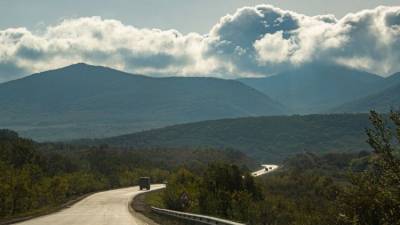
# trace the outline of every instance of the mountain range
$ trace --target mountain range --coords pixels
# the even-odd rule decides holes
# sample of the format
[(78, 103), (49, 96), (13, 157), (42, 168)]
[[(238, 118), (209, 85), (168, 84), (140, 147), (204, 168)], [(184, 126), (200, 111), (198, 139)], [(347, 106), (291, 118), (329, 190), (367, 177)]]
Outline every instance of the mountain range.
[(400, 73), (384, 78), (380, 76), (337, 65), (307, 65), (269, 77), (232, 80), (202, 77), (172, 77), (160, 78), (131, 74), (110, 68), (80, 63), (58, 69), (34, 74), (24, 78), (0, 84), (0, 121), (1, 127), (15, 130), (28, 137), (41, 141), (108, 137), (184, 123), (229, 118), (300, 114), (313, 114), (350, 113), (367, 112), (372, 109), (384, 112), (398, 108), (400, 104)]
[(399, 110), (400, 108), (400, 73), (390, 78), (390, 82), (394, 84), (374, 94), (369, 95), (365, 97), (349, 102), (331, 110), (336, 113), (351, 112), (367, 112), (371, 110), (375, 110), (379, 112), (387, 112), (391, 110)]
[[(294, 113), (299, 114), (332, 113), (338, 111), (337, 108), (346, 103), (350, 105), (354, 102), (364, 97), (382, 92), (396, 84), (400, 84), (400, 74), (393, 75), (386, 79), (377, 75), (337, 65), (308, 65), (272, 76), (261, 78), (252, 78), (240, 79), (240, 81), (262, 92), (286, 106)], [(387, 109), (384, 107), (371, 107), (378, 102), (369, 104), (364, 107), (359, 104), (351, 109), (343, 106), (342, 112), (364, 112), (369, 110), (367, 107), (382, 109)], [(381, 104), (391, 104), (396, 105), (396, 101), (392, 103), (389, 98)]]
[(248, 116), (277, 115), (286, 113), (285, 107), (274, 101), (264, 94), (237, 81), (212, 78), (191, 78), (179, 77), (155, 78), (130, 74), (108, 68), (83, 64), (76, 64), (67, 67), (32, 75), (22, 79), (0, 84), (0, 123), (4, 127), (16, 130), (27, 136), (40, 140), (55, 140), (88, 137), (98, 137), (109, 136), (180, 123), (222, 118), (230, 118)]

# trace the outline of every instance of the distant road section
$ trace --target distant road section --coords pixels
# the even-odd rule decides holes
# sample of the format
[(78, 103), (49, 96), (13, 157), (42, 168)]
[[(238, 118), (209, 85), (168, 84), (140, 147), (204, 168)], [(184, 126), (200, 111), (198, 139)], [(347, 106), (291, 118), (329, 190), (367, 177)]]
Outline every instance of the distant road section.
[(266, 165), (262, 165), (263, 169), (253, 172), (252, 175), (255, 177), (261, 176), (269, 173), (274, 171), (280, 167), (277, 165), (270, 165), (264, 164)]
[[(147, 225), (147, 223), (133, 216), (129, 211), (129, 203), (134, 196), (143, 192), (144, 191), (139, 191), (139, 187), (132, 187), (128, 188), (120, 189), (96, 193), (91, 195), (70, 207), (61, 211), (48, 215), (29, 220), (18, 224), (23, 225)], [(151, 190), (165, 188), (165, 185), (151, 185)]]

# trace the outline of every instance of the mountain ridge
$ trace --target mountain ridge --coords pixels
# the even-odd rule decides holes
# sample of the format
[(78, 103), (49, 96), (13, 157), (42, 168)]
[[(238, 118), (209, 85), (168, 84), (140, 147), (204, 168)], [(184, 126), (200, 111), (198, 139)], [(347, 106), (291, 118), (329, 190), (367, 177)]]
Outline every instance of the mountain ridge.
[(262, 92), (286, 106), (295, 113), (302, 114), (324, 113), (328, 110), (343, 103), (360, 98), (379, 90), (383, 84), (385, 79), (377, 75), (341, 66), (323, 65), (316, 65), (306, 65), (302, 67), (271, 76), (262, 78), (256, 78), (238, 79), (242, 82)]
[(346, 114), (324, 115), (317, 115), (269, 116), (211, 120), (170, 126), (167, 127), (102, 139), (73, 141), (77, 144), (102, 145), (104, 144), (112, 146), (128, 148), (177, 147), (186, 148), (206, 147), (227, 149), (231, 148), (239, 150), (256, 159), (272, 162), (280, 161), (291, 155), (307, 151), (320, 153), (334, 151), (339, 152), (368, 150), (367, 139), (364, 129), (370, 126), (368, 114)]
[[(108, 136), (136, 130), (136, 131), (186, 122), (223, 118), (230, 118), (244, 116), (271, 115), (285, 114), (287, 109), (264, 94), (237, 81), (214, 78), (190, 77), (179, 77), (157, 78), (131, 74), (105, 67), (93, 66), (85, 64), (76, 64), (62, 68), (39, 73), (20, 79), (0, 84), (0, 123), (8, 124), (7, 128), (14, 129), (29, 137), (34, 133), (39, 136), (52, 135), (69, 130), (65, 136), (76, 133), (73, 138), (78, 138), (77, 134), (83, 134), (83, 137), (99, 137), (98, 132), (104, 129), (104, 135)], [(108, 123), (101, 127), (96, 123)], [(125, 127), (120, 129), (119, 125)], [(117, 134), (113, 131), (117, 129)]]
[(380, 112), (384, 112), (386, 113), (392, 110), (400, 110), (400, 83), (396, 85), (393, 85), (381, 91), (371, 95), (349, 102), (330, 110), (337, 113), (347, 112), (360, 113), (364, 113), (373, 110)]

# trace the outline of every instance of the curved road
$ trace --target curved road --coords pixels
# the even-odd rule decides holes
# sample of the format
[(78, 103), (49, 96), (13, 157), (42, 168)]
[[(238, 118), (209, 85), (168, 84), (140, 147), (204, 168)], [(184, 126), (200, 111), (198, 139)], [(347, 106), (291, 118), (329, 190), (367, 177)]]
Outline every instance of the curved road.
[[(143, 191), (139, 191), (138, 187), (129, 187), (131, 188), (126, 188), (101, 192), (91, 195), (68, 208), (52, 214), (40, 217), (19, 223), (21, 225), (147, 225), (147, 223), (133, 216), (129, 211), (128, 205), (132, 198)], [(151, 190), (165, 188), (165, 185), (151, 185)]]
[(278, 169), (280, 167), (277, 165), (272, 165), (264, 164), (266, 165), (262, 165), (263, 169), (253, 172), (252, 175), (255, 177), (261, 176), (269, 173), (274, 171)]
[[(22, 225), (148, 225), (148, 223), (130, 213), (129, 210), (129, 204), (133, 197), (143, 192), (136, 186), (134, 187), (126, 188), (107, 191), (96, 193), (89, 196), (78, 202), (70, 207), (55, 213), (28, 220), (17, 224)], [(254, 172), (252, 176), (260, 176), (271, 172), (279, 168), (275, 165), (261, 165), (264, 169)], [(165, 185), (157, 184), (159, 185), (152, 185), (151, 188), (153, 190), (165, 188)]]

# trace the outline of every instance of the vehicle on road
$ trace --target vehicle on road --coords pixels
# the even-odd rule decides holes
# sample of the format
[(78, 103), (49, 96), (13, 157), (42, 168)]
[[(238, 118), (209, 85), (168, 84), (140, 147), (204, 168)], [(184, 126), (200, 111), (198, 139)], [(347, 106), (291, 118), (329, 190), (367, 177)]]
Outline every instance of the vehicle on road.
[(260, 166), (264, 167), (263, 168), (259, 170), (252, 173), (253, 174), (251, 175), (256, 177), (264, 175), (274, 171), (278, 169), (280, 167), (277, 165), (271, 165), (273, 164), (269, 165), (265, 164)]
[(140, 190), (147, 189), (145, 190), (150, 190), (150, 177), (141, 177), (139, 180), (139, 188)]

